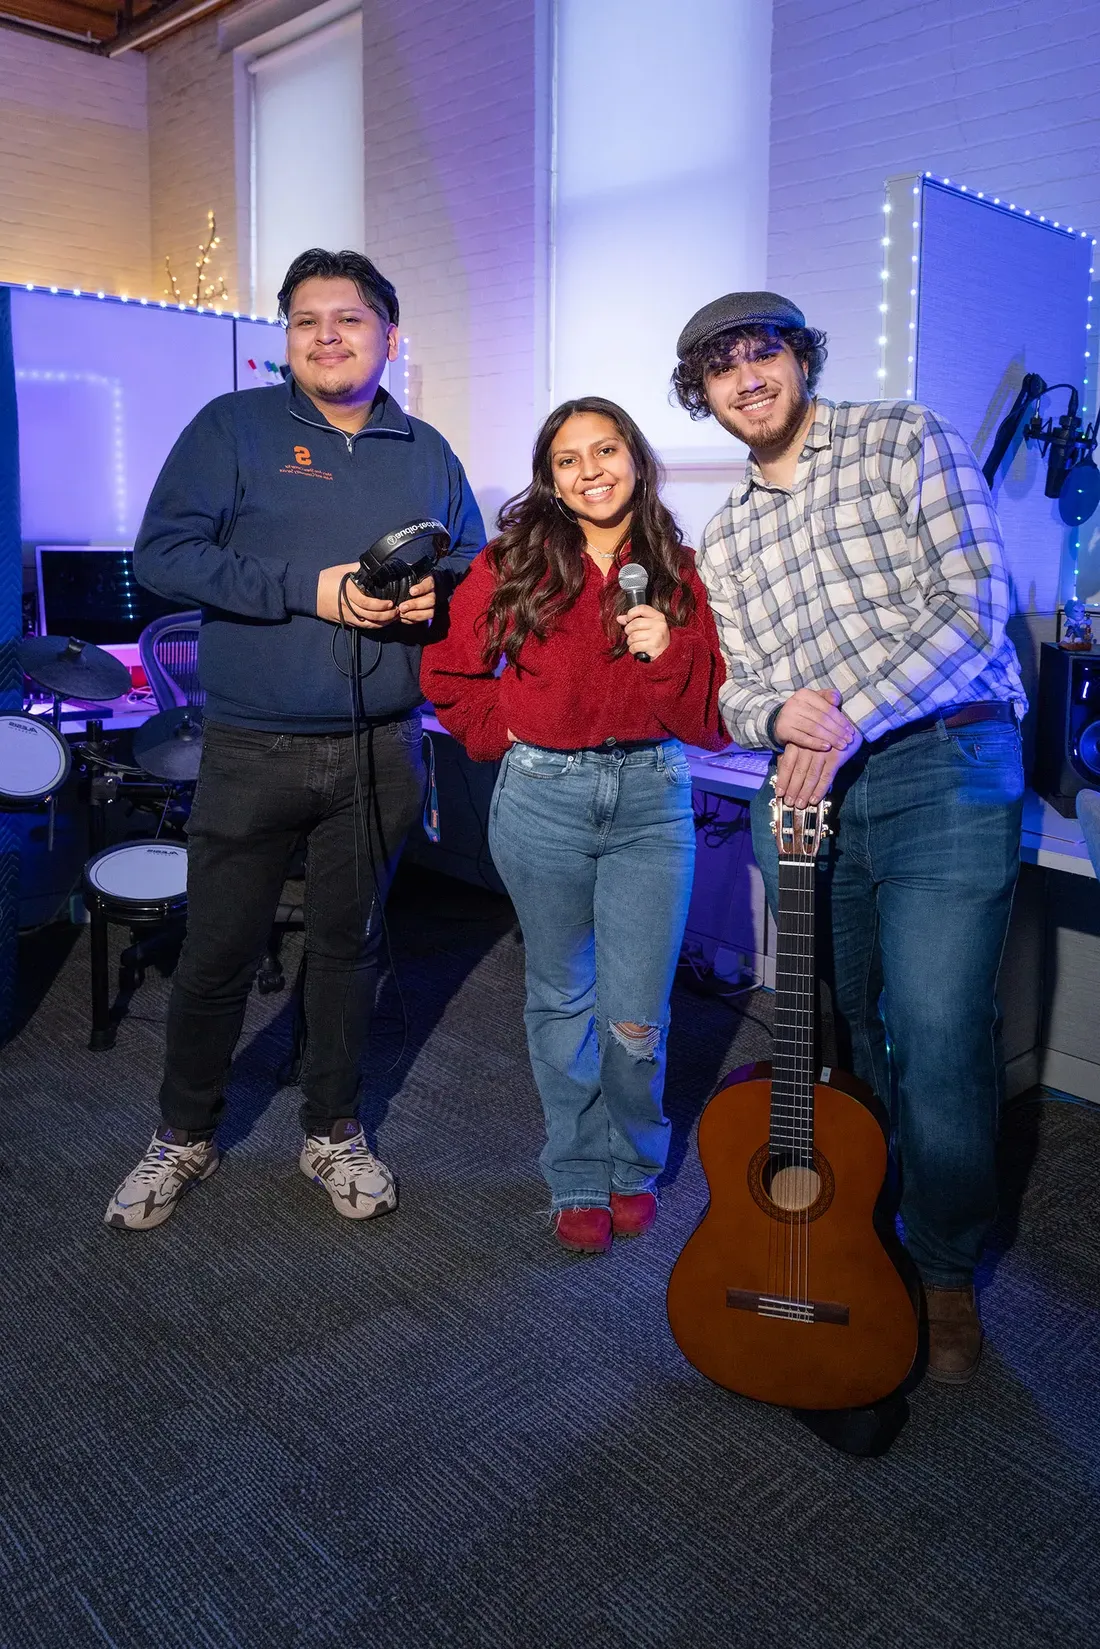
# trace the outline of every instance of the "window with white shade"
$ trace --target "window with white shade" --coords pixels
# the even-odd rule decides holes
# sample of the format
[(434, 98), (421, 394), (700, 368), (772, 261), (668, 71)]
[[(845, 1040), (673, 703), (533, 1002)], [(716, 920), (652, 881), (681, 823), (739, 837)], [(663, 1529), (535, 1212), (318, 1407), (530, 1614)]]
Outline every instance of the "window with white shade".
[(258, 314), (275, 315), (277, 292), (292, 258), (309, 247), (364, 250), (364, 142), (361, 15), (358, 11), (254, 58), (248, 63), (251, 91), (252, 255), (252, 304)]

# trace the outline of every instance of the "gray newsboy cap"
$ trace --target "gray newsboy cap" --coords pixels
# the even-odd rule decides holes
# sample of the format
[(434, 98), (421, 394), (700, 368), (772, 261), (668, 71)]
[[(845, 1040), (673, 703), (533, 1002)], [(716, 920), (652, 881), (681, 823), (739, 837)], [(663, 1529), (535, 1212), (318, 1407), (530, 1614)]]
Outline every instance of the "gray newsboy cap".
[(764, 291), (730, 293), (711, 302), (696, 312), (682, 330), (677, 343), (677, 357), (683, 361), (691, 350), (730, 329), (743, 326), (760, 325), (803, 328), (806, 324), (804, 315), (792, 302), (778, 294)]

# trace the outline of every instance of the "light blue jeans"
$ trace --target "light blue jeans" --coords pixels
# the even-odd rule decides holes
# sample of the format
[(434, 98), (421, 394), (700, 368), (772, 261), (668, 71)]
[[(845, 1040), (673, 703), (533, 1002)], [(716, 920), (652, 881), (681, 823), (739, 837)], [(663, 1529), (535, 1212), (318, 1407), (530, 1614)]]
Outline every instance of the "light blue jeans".
[(608, 1206), (611, 1192), (634, 1194), (652, 1189), (668, 1158), (669, 1126), (662, 1109), (670, 994), (688, 911), (695, 851), (690, 769), (678, 740), (656, 744), (562, 752), (515, 743), (502, 763), (491, 807), (489, 837), (493, 859), (516, 908), (525, 941), (527, 997), (525, 1020), (531, 1061), (546, 1120), (547, 1142), (540, 1159), (555, 1208)]
[[(873, 1087), (891, 1112), (902, 1180), (901, 1211), (908, 1247), (925, 1281), (950, 1288), (969, 1284), (996, 1210), (995, 1150), (1003, 1079), (995, 989), (1018, 870), (1024, 776), (1017, 728), (993, 721), (949, 731), (941, 721), (882, 750), (865, 750), (840, 771), (832, 799), (832, 836), (819, 882), (820, 952), (832, 977), (841, 1063)], [(752, 803), (753, 842), (774, 913), (779, 863), (768, 820), (769, 783)]]

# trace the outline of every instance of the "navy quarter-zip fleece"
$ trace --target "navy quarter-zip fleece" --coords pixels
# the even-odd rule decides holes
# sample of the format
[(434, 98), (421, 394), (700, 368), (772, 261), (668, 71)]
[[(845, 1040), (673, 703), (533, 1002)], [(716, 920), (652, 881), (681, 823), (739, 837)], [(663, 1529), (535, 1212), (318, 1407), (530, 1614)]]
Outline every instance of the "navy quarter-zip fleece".
[[(437, 592), (445, 599), (485, 541), (481, 517), (461, 464), (435, 428), (404, 413), (390, 395), (380, 389), (366, 427), (352, 436), (332, 426), (290, 378), (283, 385), (228, 394), (209, 402), (179, 437), (154, 486), (133, 552), (135, 577), (158, 595), (203, 608), (198, 659), (208, 718), (258, 730), (305, 733), (343, 732), (352, 724), (347, 645), (338, 627), (315, 616), (318, 575), (327, 567), (354, 561), (383, 534), (419, 517), (439, 518), (451, 532), (452, 549), (436, 569)], [(396, 718), (423, 702), (417, 678), (426, 627), (396, 624), (362, 635), (361, 702), (365, 717)]]

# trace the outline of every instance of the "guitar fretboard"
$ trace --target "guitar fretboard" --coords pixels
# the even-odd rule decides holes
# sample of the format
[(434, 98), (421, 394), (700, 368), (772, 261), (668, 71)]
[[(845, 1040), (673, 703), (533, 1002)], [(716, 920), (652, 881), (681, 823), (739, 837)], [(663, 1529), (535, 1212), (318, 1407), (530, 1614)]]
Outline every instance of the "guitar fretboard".
[(803, 1166), (812, 1166), (813, 1134), (815, 967), (815, 928), (814, 921), (815, 875), (813, 860), (779, 858), (779, 897), (774, 1048), (770, 1124), (771, 1152)]

